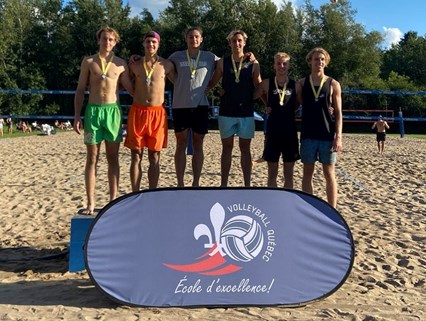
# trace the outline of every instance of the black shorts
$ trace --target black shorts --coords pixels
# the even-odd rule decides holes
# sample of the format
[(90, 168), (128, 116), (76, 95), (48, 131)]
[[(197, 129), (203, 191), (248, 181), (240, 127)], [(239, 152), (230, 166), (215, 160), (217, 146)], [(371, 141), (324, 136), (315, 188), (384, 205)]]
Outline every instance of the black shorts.
[(376, 133), (376, 138), (377, 142), (384, 141), (386, 140), (386, 133), (384, 132), (380, 132)]
[(194, 132), (200, 134), (205, 134), (208, 132), (209, 116), (209, 106), (199, 106), (195, 108), (182, 108), (172, 109), (172, 112), (174, 128), (175, 133), (178, 133), (190, 128)]
[(299, 143), (298, 138), (296, 133), (295, 135), (281, 136), (275, 136), (267, 135), (265, 142), (265, 148), (264, 152), (263, 157), (265, 161), (274, 162), (278, 162), (281, 154), (284, 162), (294, 162), (300, 159), (299, 148)]

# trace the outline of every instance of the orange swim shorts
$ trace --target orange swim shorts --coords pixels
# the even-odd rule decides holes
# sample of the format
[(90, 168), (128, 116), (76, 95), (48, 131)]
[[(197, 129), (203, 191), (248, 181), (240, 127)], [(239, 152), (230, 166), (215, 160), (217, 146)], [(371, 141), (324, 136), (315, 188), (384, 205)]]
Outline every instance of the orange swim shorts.
[(135, 150), (142, 149), (146, 146), (149, 150), (156, 151), (161, 151), (161, 149), (167, 147), (167, 137), (168, 131), (167, 114), (163, 106), (144, 106), (139, 104), (133, 103), (128, 113), (127, 130), (127, 134), (124, 145), (129, 148)]

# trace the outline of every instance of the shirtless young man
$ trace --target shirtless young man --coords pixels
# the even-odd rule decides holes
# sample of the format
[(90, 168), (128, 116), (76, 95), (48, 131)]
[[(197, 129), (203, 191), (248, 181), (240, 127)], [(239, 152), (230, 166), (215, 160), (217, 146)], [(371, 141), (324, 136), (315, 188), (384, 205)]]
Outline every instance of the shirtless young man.
[(221, 187), (227, 187), (229, 175), (232, 162), (232, 155), (235, 134), (239, 137), (240, 158), (240, 162), (243, 174), (244, 186), (249, 187), (251, 183), (252, 161), (250, 148), (251, 142), (255, 132), (255, 123), (253, 113), (253, 96), (255, 88), (261, 83), (260, 67), (258, 62), (251, 53), (244, 53), (244, 48), (246, 44), (247, 36), (245, 32), (240, 30), (233, 30), (227, 37), (228, 43), (232, 51), (231, 56), (225, 57), (219, 60), (212, 78), (207, 88), (213, 88), (221, 78), (223, 93), (220, 106), (218, 123), (222, 142), (221, 169)]
[(83, 106), (85, 90), (90, 89), (89, 99), (85, 110), (84, 133), (84, 142), (87, 148), (87, 157), (85, 169), (85, 182), (87, 198), (87, 207), (83, 214), (93, 214), (95, 206), (95, 192), (96, 170), (100, 152), (101, 141), (105, 141), (108, 170), (109, 191), (110, 201), (117, 197), (119, 182), (119, 160), (118, 155), (120, 143), (122, 141), (121, 130), (122, 113), (119, 104), (119, 83), (133, 96), (133, 87), (129, 76), (126, 61), (114, 55), (113, 50), (120, 39), (117, 31), (109, 27), (105, 27), (96, 32), (99, 46), (99, 53), (83, 59), (74, 102), (75, 113), (74, 118), (74, 129), (79, 135), (83, 126), (80, 114)]
[(384, 150), (384, 146), (386, 138), (386, 129), (390, 129), (388, 123), (384, 120), (383, 120), (382, 116), (379, 116), (379, 119), (373, 124), (372, 129), (378, 128), (377, 129), (376, 137), (378, 150), (379, 154), (383, 154)]
[(174, 74), (174, 68), (171, 62), (158, 56), (157, 52), (160, 44), (160, 35), (154, 31), (149, 31), (144, 37), (143, 43), (144, 49), (144, 57), (130, 64), (130, 72), (135, 84), (135, 94), (133, 98), (133, 103), (129, 111), (127, 127), (127, 134), (124, 145), (131, 150), (130, 180), (131, 180), (132, 191), (139, 191), (141, 182), (142, 172), (142, 162), (143, 150), (146, 146), (148, 150), (149, 167), (148, 172), (149, 189), (157, 188), (160, 171), (160, 153), (161, 149), (167, 147), (167, 134), (168, 130), (167, 115), (163, 105), (165, 91), (166, 77), (173, 82)]
[[(342, 109), (341, 88), (340, 83), (325, 74), (325, 69), (330, 62), (330, 56), (327, 51), (322, 48), (314, 48), (307, 55), (306, 60), (312, 71), (309, 76), (300, 80), (297, 85), (296, 90), (298, 95), (299, 101), (302, 105), (302, 115), (301, 138), (300, 154), (303, 167), (302, 190), (313, 195), (313, 178), (315, 166), (315, 162), (318, 161), (322, 164), (322, 169), (326, 184), (327, 201), (331, 206), (336, 207), (337, 203), (337, 184), (335, 174), (336, 153), (342, 151)], [(330, 115), (330, 107), (333, 107), (333, 115)]]

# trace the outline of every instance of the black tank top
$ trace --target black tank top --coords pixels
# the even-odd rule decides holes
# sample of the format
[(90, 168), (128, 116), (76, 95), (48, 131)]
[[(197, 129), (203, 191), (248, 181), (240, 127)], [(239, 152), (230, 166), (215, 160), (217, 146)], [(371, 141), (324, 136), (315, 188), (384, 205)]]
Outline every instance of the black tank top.
[[(331, 83), (333, 79), (329, 77), (325, 82), (321, 90), (317, 101), (315, 101), (315, 97), (310, 84), (309, 76), (305, 78), (302, 90), (302, 116), (301, 139), (311, 139), (332, 141), (334, 139), (335, 129), (335, 124), (328, 110), (330, 104), (331, 94), (330, 87), (331, 89)], [(318, 90), (318, 86), (314, 89)]]
[[(254, 87), (252, 75), (253, 69), (253, 63), (243, 64), (240, 74), (238, 83), (235, 82), (235, 75), (232, 64), (231, 57), (225, 57), (223, 63), (223, 70), (222, 87), (224, 90), (224, 94), (221, 98), (221, 107), (219, 110), (219, 116), (236, 117), (253, 117), (253, 99)], [(236, 62), (237, 69), (239, 62)]]
[[(295, 81), (290, 79), (288, 82), (284, 99), (284, 105), (280, 106), (280, 100), (278, 91), (276, 90), (274, 78), (269, 78), (269, 85), (267, 101), (267, 106), (272, 108), (268, 117), (266, 135), (281, 135), (292, 134), (296, 132), (295, 109), (296, 111), (296, 98)], [(282, 91), (283, 87), (279, 87), (280, 91)]]

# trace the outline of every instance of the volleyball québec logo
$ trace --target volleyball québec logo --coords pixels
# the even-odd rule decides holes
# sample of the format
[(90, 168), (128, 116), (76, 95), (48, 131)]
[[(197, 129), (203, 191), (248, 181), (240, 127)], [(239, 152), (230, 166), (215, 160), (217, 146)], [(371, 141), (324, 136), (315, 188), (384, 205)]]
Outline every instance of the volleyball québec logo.
[(197, 240), (206, 238), (208, 242), (204, 244), (204, 248), (209, 249), (194, 260), (197, 262), (181, 265), (162, 263), (167, 267), (174, 270), (204, 275), (215, 276), (230, 274), (238, 271), (243, 268), (235, 263), (229, 262), (228, 258), (236, 262), (249, 262), (255, 258), (262, 250), (264, 241), (264, 237), (261, 226), (258, 222), (251, 217), (244, 215), (238, 215), (231, 218), (225, 222), (225, 210), (221, 204), (215, 203), (210, 210), (210, 219), (213, 229), (213, 234), (209, 227), (205, 224), (199, 224), (194, 227), (194, 238)]

